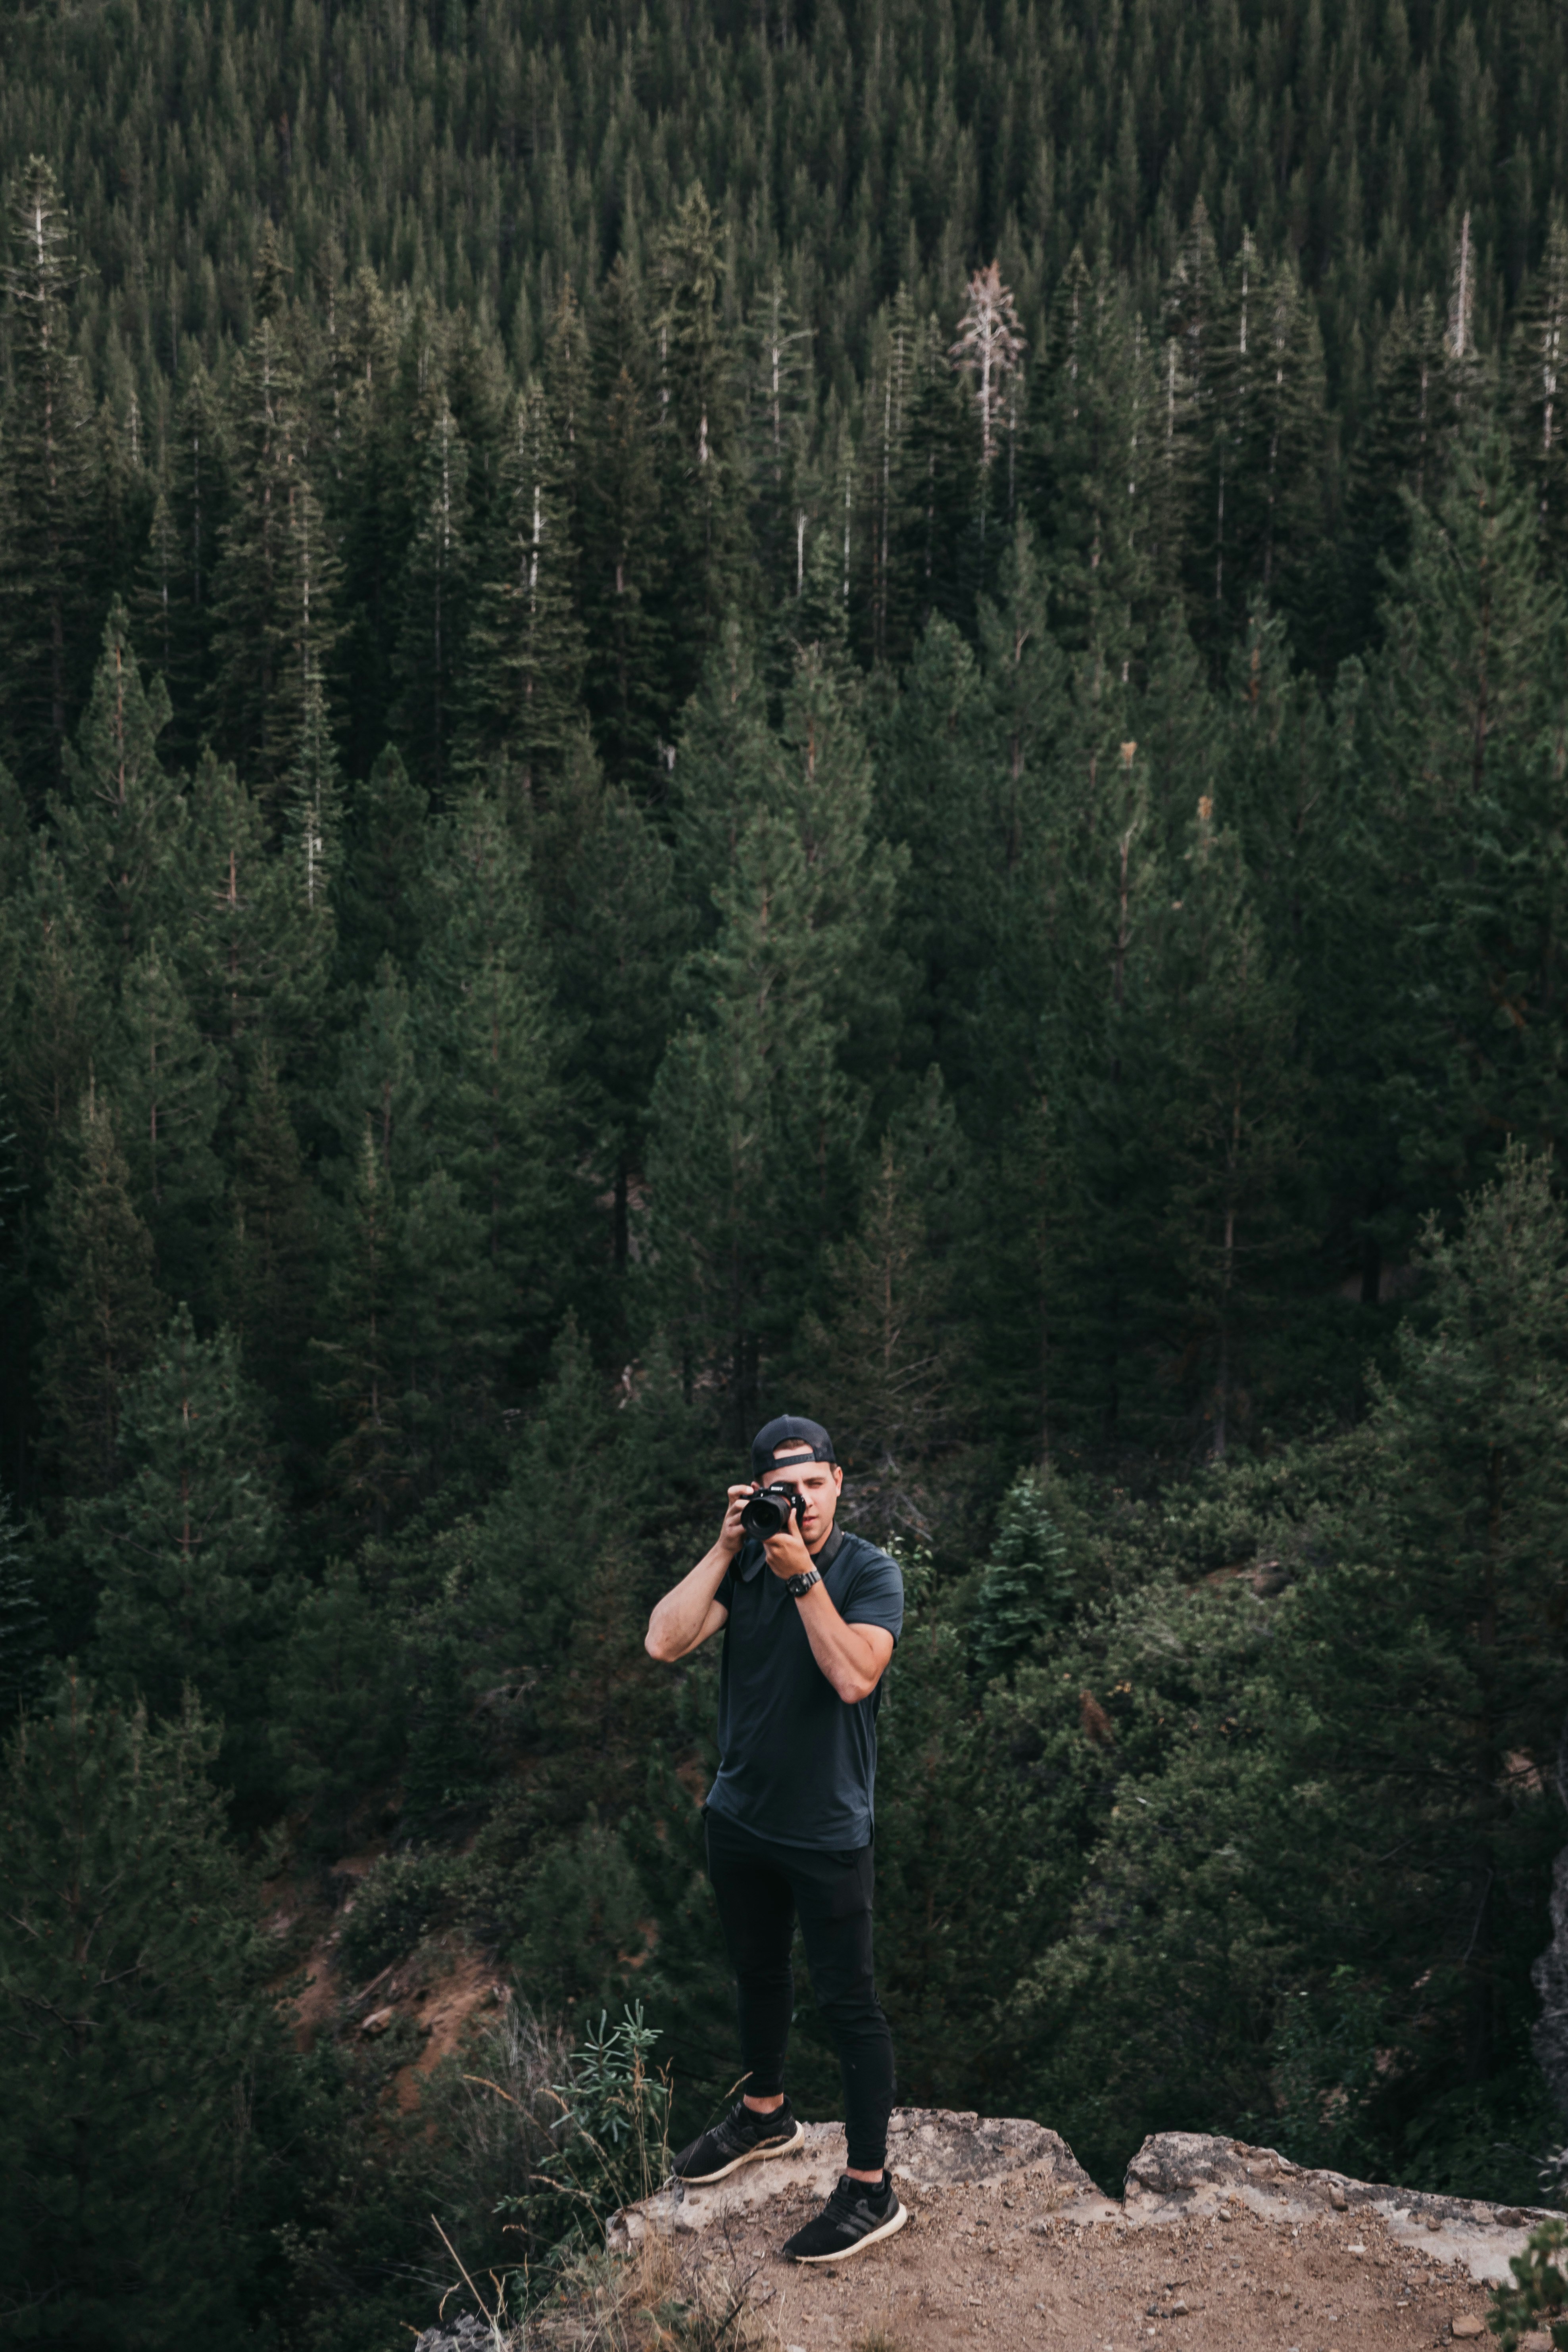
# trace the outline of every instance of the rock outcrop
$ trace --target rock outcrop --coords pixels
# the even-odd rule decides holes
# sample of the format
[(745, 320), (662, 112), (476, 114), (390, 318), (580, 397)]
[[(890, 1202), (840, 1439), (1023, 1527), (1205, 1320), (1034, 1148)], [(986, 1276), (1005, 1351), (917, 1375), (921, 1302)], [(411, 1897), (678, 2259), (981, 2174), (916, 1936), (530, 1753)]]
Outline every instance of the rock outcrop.
[[(896, 2179), (912, 2192), (1029, 2185), (1035, 2205), (1064, 2223), (1110, 2222), (1140, 2230), (1244, 2210), (1283, 2226), (1338, 2214), (1378, 2220), (1392, 2242), (1416, 2246), (1428, 2260), (1462, 2267), (1478, 2284), (1505, 2281), (1510, 2261), (1548, 2210), (1515, 2208), (1355, 2180), (1332, 2170), (1302, 2170), (1276, 2151), (1226, 2138), (1183, 2133), (1158, 2134), (1145, 2140), (1127, 2169), (1122, 2200), (1110, 2199), (1091, 2180), (1059, 2135), (1034, 2122), (951, 2111), (896, 2110), (890, 2126), (889, 2161)], [(710, 2187), (687, 2188), (676, 2182), (614, 2219), (610, 2243), (629, 2250), (650, 2230), (689, 2235), (752, 2215), (778, 2199), (826, 2198), (843, 2165), (842, 2126), (813, 2124), (801, 2148), (790, 2157), (749, 2166)]]

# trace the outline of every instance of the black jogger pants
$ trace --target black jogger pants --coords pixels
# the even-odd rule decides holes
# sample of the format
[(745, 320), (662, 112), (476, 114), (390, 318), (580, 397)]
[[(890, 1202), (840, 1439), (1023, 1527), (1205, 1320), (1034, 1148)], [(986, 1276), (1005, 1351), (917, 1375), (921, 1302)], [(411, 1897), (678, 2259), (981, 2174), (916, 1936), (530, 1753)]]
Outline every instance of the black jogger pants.
[(865, 2171), (885, 2166), (887, 2128), (895, 2094), (891, 2033), (874, 1989), (872, 1960), (873, 1848), (826, 1850), (797, 1848), (758, 1837), (710, 1810), (705, 1817), (709, 1873), (737, 1983), (740, 2034), (748, 2093), (766, 2096), (780, 2093), (794, 2001), (794, 1979), (790, 1956), (795, 1922), (798, 1916), (816, 2005), (834, 2040), (843, 2076), (848, 2166)]

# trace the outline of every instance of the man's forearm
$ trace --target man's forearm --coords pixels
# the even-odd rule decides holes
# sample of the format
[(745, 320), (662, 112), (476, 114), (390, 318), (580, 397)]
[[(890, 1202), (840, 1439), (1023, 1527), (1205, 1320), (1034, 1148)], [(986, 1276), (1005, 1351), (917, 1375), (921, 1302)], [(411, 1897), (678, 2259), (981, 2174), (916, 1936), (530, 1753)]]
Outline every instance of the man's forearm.
[(796, 1604), (817, 1664), (840, 1698), (850, 1705), (869, 1696), (879, 1680), (887, 1660), (861, 1627), (845, 1622), (823, 1584), (817, 1583)]
[(699, 1642), (711, 1607), (734, 1554), (721, 1543), (716, 1543), (689, 1574), (656, 1604), (649, 1620), (644, 1646), (651, 1657), (671, 1663), (687, 1654)]

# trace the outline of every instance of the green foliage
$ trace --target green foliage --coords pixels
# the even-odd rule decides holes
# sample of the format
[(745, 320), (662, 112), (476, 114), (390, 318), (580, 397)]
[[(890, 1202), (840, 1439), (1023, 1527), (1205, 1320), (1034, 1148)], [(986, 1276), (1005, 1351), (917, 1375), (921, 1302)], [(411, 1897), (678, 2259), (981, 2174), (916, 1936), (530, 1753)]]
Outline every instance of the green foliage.
[(339, 1935), (338, 1958), (353, 1981), (363, 1982), (416, 1948), (428, 1927), (449, 1907), (451, 1867), (444, 1856), (402, 1853), (378, 1862), (356, 1885)]
[(253, 2252), (234, 2229), (254, 2162), (247, 2120), (250, 2092), (273, 2030), (235, 1862), (223, 1842), (216, 1802), (205, 1778), (216, 1742), (193, 1709), (160, 1730), (98, 1698), (73, 1675), (62, 1684), (50, 1708), (11, 1735), (5, 1764), (0, 2000), (5, 2014), (0, 2136), (8, 2189), (0, 2222), (11, 2328), (122, 2352), (194, 2339), (204, 2329), (241, 2325), (253, 2278)]
[(1568, 2241), (1568, 2226), (1559, 2221), (1546, 2221), (1531, 2232), (1524, 2252), (1509, 2259), (1514, 2284), (1494, 2288), (1489, 2324), (1503, 2352), (1516, 2352), (1524, 2335), (1541, 2328), (1559, 2352), (1568, 2346), (1568, 2319), (1562, 2315), (1568, 2302), (1568, 2284), (1556, 2259)]
[(616, 2026), (609, 2028), (607, 2009), (587, 2028), (571, 2057), (567, 2079), (552, 2086), (561, 2112), (552, 2129), (552, 2147), (539, 2164), (540, 2188), (503, 2202), (524, 2218), (531, 2231), (554, 2248), (554, 2261), (569, 2260), (583, 2243), (595, 2244), (608, 2215), (655, 2189), (668, 2171), (668, 2084), (653, 2071), (649, 2059), (660, 2032), (646, 2023), (641, 2002), (626, 2005)]
[(265, 1719), (267, 1677), (292, 1598), (281, 1571), (283, 1537), (257, 1398), (244, 1380), (231, 1336), (198, 1340), (187, 1308), (180, 1307), (148, 1365), (125, 1391), (118, 1434), (120, 1476), (110, 1492), (71, 1500), (60, 1545), (76, 1578), (97, 1596), (91, 1657), (105, 1687), (129, 1704), (140, 1699), (163, 1718), (176, 1717), (186, 1687), (200, 1688), (222, 1723), (221, 1776), (247, 1810), (264, 1801), (272, 1777), (259, 1731)]

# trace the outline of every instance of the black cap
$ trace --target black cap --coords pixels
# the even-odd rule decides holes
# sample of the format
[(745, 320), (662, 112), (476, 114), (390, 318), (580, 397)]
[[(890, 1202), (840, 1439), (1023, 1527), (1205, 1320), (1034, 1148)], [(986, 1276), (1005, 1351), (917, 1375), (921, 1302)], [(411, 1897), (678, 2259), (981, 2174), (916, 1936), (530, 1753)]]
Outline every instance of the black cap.
[(810, 1448), (810, 1459), (826, 1463), (837, 1462), (832, 1442), (826, 1431), (816, 1421), (784, 1414), (771, 1421), (757, 1433), (752, 1444), (752, 1477), (761, 1484), (778, 1465), (776, 1458), (779, 1448), (795, 1449), (795, 1459), (800, 1459), (798, 1449), (804, 1445)]

